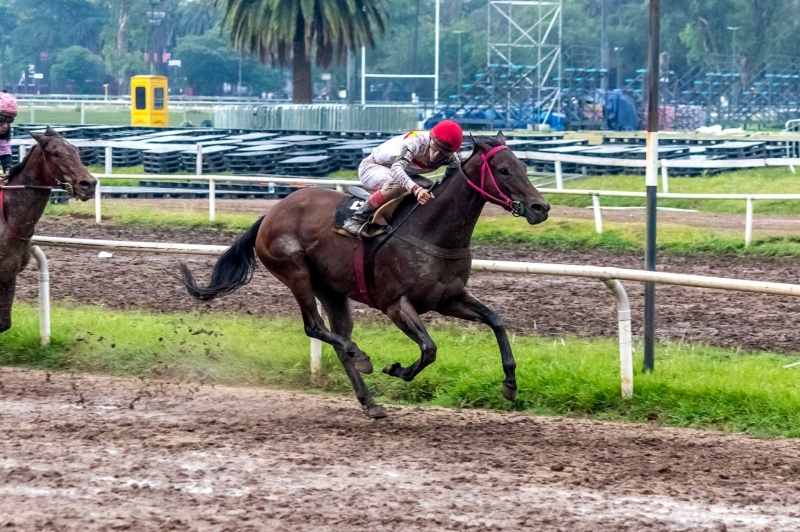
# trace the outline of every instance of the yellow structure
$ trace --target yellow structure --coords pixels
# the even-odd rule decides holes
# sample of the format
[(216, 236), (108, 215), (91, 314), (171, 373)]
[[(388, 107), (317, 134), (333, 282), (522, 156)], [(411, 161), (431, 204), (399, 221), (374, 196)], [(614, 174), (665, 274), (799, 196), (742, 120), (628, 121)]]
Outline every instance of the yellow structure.
[(168, 127), (168, 80), (166, 76), (152, 75), (141, 75), (131, 77), (131, 124), (135, 126)]

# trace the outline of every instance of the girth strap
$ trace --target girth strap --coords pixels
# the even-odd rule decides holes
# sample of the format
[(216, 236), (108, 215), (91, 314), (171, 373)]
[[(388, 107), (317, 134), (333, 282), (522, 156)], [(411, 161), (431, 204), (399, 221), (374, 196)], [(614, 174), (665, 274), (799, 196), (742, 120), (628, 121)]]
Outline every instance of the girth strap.
[(394, 236), (398, 239), (417, 247), (425, 253), (439, 258), (455, 260), (456, 259), (471, 258), (471, 251), (469, 247), (455, 249), (441, 248), (423, 240), (409, 235), (405, 235), (395, 234)]

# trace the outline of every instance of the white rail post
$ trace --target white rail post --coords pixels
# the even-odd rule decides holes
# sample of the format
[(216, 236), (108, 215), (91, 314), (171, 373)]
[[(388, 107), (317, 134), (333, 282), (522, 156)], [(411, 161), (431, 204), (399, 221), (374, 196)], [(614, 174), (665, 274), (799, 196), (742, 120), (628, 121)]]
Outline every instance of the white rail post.
[[(312, 375), (318, 375), (321, 371), (322, 342), (320, 340), (312, 338), (310, 342), (310, 367)], [(321, 304), (317, 299), (317, 309), (320, 314), (322, 313), (322, 308)]]
[(668, 169), (666, 163), (665, 165), (666, 160), (662, 160), (658, 162), (661, 166), (662, 190), (663, 193), (669, 193), (668, 173)]
[(35, 124), (35, 115), (34, 102), (31, 100), (28, 105), (29, 105), (30, 121), (31, 124)]
[(746, 216), (745, 239), (745, 247), (748, 247), (751, 243), (752, 239), (753, 227), (753, 198), (749, 196), (746, 200)]
[(113, 149), (111, 145), (107, 145), (105, 148), (105, 162), (104, 160), (105, 168), (105, 174), (113, 174)]
[(560, 158), (555, 160), (555, 171), (556, 187), (559, 191), (563, 189), (563, 176), (562, 163)]
[(631, 315), (628, 297), (624, 288), (620, 282), (614, 279), (606, 279), (602, 280), (615, 296), (617, 305), (619, 330), (621, 393), (623, 399), (631, 399), (633, 395), (632, 343), (631, 320)]
[(337, 184), (336, 187), (336, 191), (342, 193), (344, 192), (344, 186), (340, 184)]
[[(216, 216), (215, 193), (215, 180), (209, 177), (208, 193), (209, 192), (209, 221), (215, 221)], [(200, 177), (203, 173), (203, 162), (202, 143), (197, 143), (196, 168), (196, 175)]]
[(81, 125), (85, 125), (85, 101), (81, 101), (80, 106), (80, 123)]
[(102, 222), (101, 205), (101, 178), (97, 177), (96, 180), (96, 184), (94, 198), (95, 215), (96, 223), (99, 224)]
[(599, 196), (597, 194), (593, 194), (592, 199), (596, 231), (599, 235), (603, 233), (602, 220), (601, 213)]
[(21, 163), (24, 159), (26, 157), (27, 151), (27, 145), (23, 144), (19, 144), (19, 162)]
[(47, 258), (39, 246), (32, 246), (32, 253), (38, 265), (39, 299), (39, 322), (41, 346), (49, 345), (51, 332), (50, 327), (50, 307), (49, 284), (49, 270)]

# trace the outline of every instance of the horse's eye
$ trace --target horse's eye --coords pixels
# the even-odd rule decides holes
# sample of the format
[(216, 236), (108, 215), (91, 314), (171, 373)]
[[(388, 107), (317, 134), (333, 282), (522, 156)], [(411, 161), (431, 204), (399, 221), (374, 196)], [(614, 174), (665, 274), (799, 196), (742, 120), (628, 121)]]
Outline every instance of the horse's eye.
[(510, 175), (510, 172), (508, 167), (507, 166), (503, 166), (499, 168), (499, 172), (504, 175)]

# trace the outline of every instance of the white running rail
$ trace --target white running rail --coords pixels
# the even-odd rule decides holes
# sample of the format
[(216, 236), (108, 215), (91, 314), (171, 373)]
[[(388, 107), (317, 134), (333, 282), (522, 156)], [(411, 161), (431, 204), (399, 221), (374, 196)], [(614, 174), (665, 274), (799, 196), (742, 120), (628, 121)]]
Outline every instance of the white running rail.
[[(800, 296), (800, 285), (743, 280), (606, 267), (480, 260), (473, 260), (472, 265), (473, 270), (505, 273), (577, 277), (598, 279), (604, 283), (614, 295), (618, 314), (621, 391), (623, 398), (631, 398), (633, 394), (632, 340), (630, 307), (626, 292), (620, 281), (652, 282), (692, 287), (742, 291), (777, 295)], [(216, 256), (225, 252), (227, 246), (83, 239), (35, 236), (33, 242), (42, 246), (62, 247), (76, 249), (126, 251), (156, 253), (207, 255)], [(37, 245), (32, 249), (39, 266), (40, 310), (40, 331), (43, 345), (49, 344), (50, 330), (49, 278), (46, 258)], [(318, 373), (321, 368), (321, 343), (316, 340), (311, 340), (311, 373)]]

